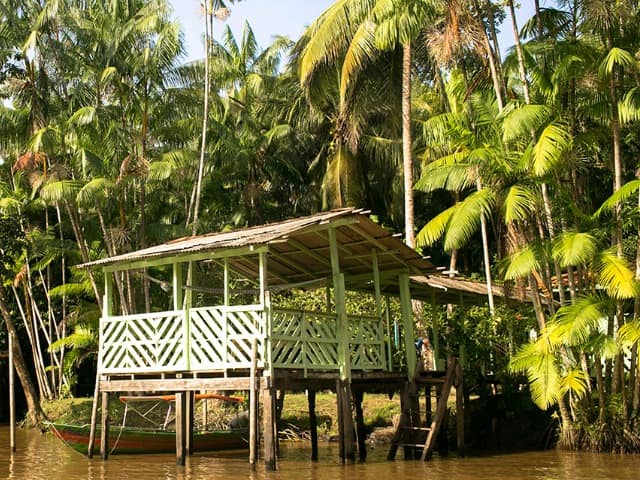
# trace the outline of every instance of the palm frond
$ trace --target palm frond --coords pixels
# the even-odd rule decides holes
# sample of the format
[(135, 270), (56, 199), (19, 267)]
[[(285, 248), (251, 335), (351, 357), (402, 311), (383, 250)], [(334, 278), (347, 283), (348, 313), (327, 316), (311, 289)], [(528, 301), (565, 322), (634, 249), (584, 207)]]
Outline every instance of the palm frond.
[(614, 251), (610, 249), (599, 254), (597, 260), (597, 268), (599, 275), (599, 283), (607, 292), (611, 297), (618, 300), (635, 298), (638, 293), (638, 284), (635, 278), (634, 272), (630, 269), (625, 259), (618, 257)]
[(75, 180), (61, 180), (59, 181), (50, 181), (41, 189), (40, 194), (41, 198), (46, 202), (53, 204), (63, 201), (75, 201), (76, 198), (83, 185), (81, 181)]
[(618, 331), (618, 339), (621, 344), (626, 347), (630, 347), (640, 342), (640, 320), (635, 320), (622, 325)]
[(627, 124), (631, 122), (640, 120), (640, 87), (632, 87), (625, 95), (623, 100), (620, 104), (619, 109), (620, 120), (623, 124)]
[(599, 324), (602, 319), (606, 319), (606, 305), (599, 297), (584, 297), (576, 300), (574, 304), (564, 306), (560, 308), (553, 319), (554, 327), (552, 333), (553, 341), (571, 346), (576, 346), (585, 344), (593, 333), (598, 331)]
[(506, 258), (506, 262), (507, 266), (503, 277), (507, 280), (513, 280), (527, 277), (531, 272), (540, 270), (540, 251), (533, 245), (529, 245), (524, 248), (512, 254)]
[(599, 74), (602, 78), (606, 78), (612, 74), (614, 67), (618, 66), (622, 68), (629, 68), (635, 70), (638, 68), (637, 63), (632, 53), (624, 49), (617, 47), (613, 47), (609, 51), (599, 66)]
[(553, 257), (559, 262), (560, 266), (565, 267), (578, 265), (591, 261), (597, 252), (598, 247), (597, 240), (592, 234), (583, 232), (568, 232), (563, 232), (563, 233), (554, 239), (552, 250)]
[(603, 202), (596, 212), (592, 215), (596, 218), (605, 212), (611, 211), (620, 203), (628, 199), (633, 195), (637, 196), (640, 189), (640, 180), (636, 179), (637, 180), (632, 180), (626, 183)]
[(444, 247), (446, 251), (450, 251), (454, 249), (459, 248), (468, 242), (479, 226), (482, 218), (487, 218), (495, 205), (495, 193), (487, 188), (473, 193), (455, 205), (453, 213), (449, 221), (444, 240)]
[(562, 378), (560, 388), (561, 393), (566, 393), (571, 392), (575, 397), (578, 400), (584, 397), (588, 393), (590, 380), (589, 375), (583, 369), (575, 368), (566, 373)]
[(513, 108), (504, 115), (502, 124), (503, 138), (504, 142), (510, 142), (518, 138), (530, 136), (532, 131), (537, 131), (544, 123), (548, 121), (552, 113), (552, 109), (545, 105), (525, 104), (517, 108)]
[(419, 232), (416, 237), (416, 245), (419, 247), (431, 246), (443, 236), (456, 207), (452, 206), (439, 214), (428, 222)]
[(524, 221), (530, 218), (535, 210), (537, 198), (535, 192), (525, 186), (519, 185), (514, 185), (508, 188), (507, 193), (504, 199), (502, 206), (504, 213), (504, 219), (506, 224), (518, 221)]
[(537, 176), (542, 176), (553, 170), (560, 162), (564, 153), (570, 148), (572, 137), (570, 132), (566, 125), (554, 122), (546, 127), (542, 131), (534, 148), (533, 163), (533, 171)]

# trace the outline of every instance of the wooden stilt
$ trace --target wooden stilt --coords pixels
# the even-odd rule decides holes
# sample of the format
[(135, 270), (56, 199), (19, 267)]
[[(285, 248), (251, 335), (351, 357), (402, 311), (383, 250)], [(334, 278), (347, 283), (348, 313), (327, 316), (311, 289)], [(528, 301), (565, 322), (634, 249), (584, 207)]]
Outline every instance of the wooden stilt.
[(316, 404), (316, 390), (308, 390), (307, 393), (308, 398), (309, 416), (310, 429), (311, 449), (311, 461), (318, 461), (318, 436), (317, 427)]
[(465, 452), (465, 430), (464, 387), (464, 383), (462, 365), (458, 364), (456, 367), (456, 431), (457, 448), (459, 456), (464, 456)]
[(97, 419), (97, 415), (99, 398), (100, 375), (98, 373), (96, 376), (92, 406), (91, 415), (89, 440), (87, 454), (88, 458), (93, 458), (95, 439)]
[(16, 448), (15, 429), (16, 425), (15, 406), (15, 379), (13, 345), (13, 341), (11, 333), (9, 333), (8, 337), (9, 377), (9, 400), (10, 444), (10, 448), (11, 452), (15, 452)]
[(444, 383), (441, 390), (441, 394), (438, 398), (435, 415), (428, 434), (422, 454), (421, 459), (426, 460), (430, 459), (432, 454), (435, 438), (439, 432), (441, 426), (444, 422), (447, 411), (447, 399), (451, 390), (452, 385), (455, 374), (456, 362), (455, 358), (450, 358)]
[(102, 392), (102, 396), (101, 429), (100, 452), (101, 460), (105, 461), (108, 459), (109, 451), (109, 430), (110, 426), (109, 407), (109, 392)]
[(185, 395), (185, 452), (186, 456), (190, 456), (195, 452), (193, 439), (194, 421), (194, 411), (195, 391), (187, 391)]
[(364, 395), (362, 391), (357, 391), (354, 395), (355, 410), (356, 418), (356, 428), (358, 452), (360, 461), (365, 461), (367, 456), (366, 441), (366, 432), (365, 428), (362, 404)]
[(275, 394), (275, 389), (271, 388), (266, 388), (262, 390), (263, 416), (263, 427), (264, 451), (265, 469), (269, 471), (275, 471), (277, 468), (276, 441), (277, 433), (275, 423), (275, 405), (276, 401)]
[(176, 464), (180, 466), (184, 466), (186, 462), (186, 440), (185, 435), (186, 423), (185, 419), (186, 401), (184, 392), (177, 392), (175, 395), (175, 427), (176, 449)]
[(425, 385), (425, 411), (426, 425), (430, 425), (432, 421), (432, 414), (433, 410), (432, 399), (432, 385)]
[(256, 382), (257, 362), (257, 341), (255, 338), (252, 343), (252, 361), (250, 373), (249, 407), (249, 462), (252, 469), (256, 468), (258, 457), (259, 444), (258, 425), (259, 410), (258, 399), (258, 391)]
[(338, 379), (337, 384), (338, 397), (337, 395), (338, 409), (340, 448), (340, 457), (343, 462), (355, 462), (355, 443), (353, 419), (351, 405), (351, 389), (350, 382)]

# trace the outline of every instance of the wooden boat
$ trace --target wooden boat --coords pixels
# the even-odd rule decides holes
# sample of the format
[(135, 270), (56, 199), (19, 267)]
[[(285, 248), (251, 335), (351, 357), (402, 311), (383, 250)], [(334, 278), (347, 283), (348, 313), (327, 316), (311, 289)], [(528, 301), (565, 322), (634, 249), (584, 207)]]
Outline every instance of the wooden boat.
[[(175, 453), (176, 444), (175, 432), (144, 429), (129, 427), (111, 427), (109, 434), (109, 454)], [(248, 433), (246, 429), (230, 429), (204, 432), (194, 432), (193, 438), (194, 444), (194, 451), (212, 451), (248, 448)], [(75, 450), (86, 455), (88, 449), (90, 426), (86, 425), (79, 426), (54, 423), (49, 423), (49, 429), (53, 434)], [(95, 450), (100, 451), (100, 431), (98, 427), (96, 435)]]

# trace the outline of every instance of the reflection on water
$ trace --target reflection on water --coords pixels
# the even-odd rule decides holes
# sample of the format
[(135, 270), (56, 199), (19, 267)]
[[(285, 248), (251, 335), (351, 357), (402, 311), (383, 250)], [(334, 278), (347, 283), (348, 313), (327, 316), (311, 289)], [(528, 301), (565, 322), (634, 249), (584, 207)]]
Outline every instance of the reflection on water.
[(625, 456), (566, 453), (552, 451), (458, 458), (435, 458), (432, 462), (404, 461), (386, 462), (386, 448), (372, 450), (366, 463), (344, 466), (337, 461), (337, 445), (325, 445), (320, 451), (321, 462), (314, 463), (308, 460), (310, 449), (306, 443), (285, 444), (281, 446), (281, 458), (278, 472), (265, 472), (261, 464), (255, 472), (250, 472), (246, 452), (226, 452), (198, 454), (188, 459), (186, 467), (177, 467), (173, 455), (113, 456), (106, 463), (98, 459), (90, 460), (67, 447), (52, 436), (21, 430), (17, 431), (17, 454), (9, 453), (9, 430), (3, 426), (0, 430), (0, 479), (67, 480), (172, 479), (187, 480), (221, 478), (235, 480), (247, 479), (300, 480), (393, 480), (416, 479), (443, 480), (490, 480), (508, 478), (523, 480), (585, 480), (590, 479), (627, 480), (637, 478), (640, 471), (640, 456)]

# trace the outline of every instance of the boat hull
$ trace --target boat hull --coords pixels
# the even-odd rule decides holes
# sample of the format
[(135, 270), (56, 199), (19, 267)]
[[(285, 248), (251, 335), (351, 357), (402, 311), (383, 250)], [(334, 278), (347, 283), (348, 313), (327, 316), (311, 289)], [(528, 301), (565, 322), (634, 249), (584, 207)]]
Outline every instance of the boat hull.
[[(109, 433), (109, 454), (131, 454), (164, 453), (175, 452), (176, 446), (175, 432), (146, 430), (141, 429), (113, 427)], [(194, 444), (194, 451), (209, 451), (239, 449), (243, 449), (248, 447), (246, 430), (220, 430), (207, 432), (194, 432), (193, 438)], [(81, 453), (86, 454), (88, 450), (90, 427), (86, 425), (81, 426), (57, 424), (50, 424), (50, 431), (70, 447)], [(100, 447), (100, 429), (97, 428), (94, 450), (99, 451)]]

